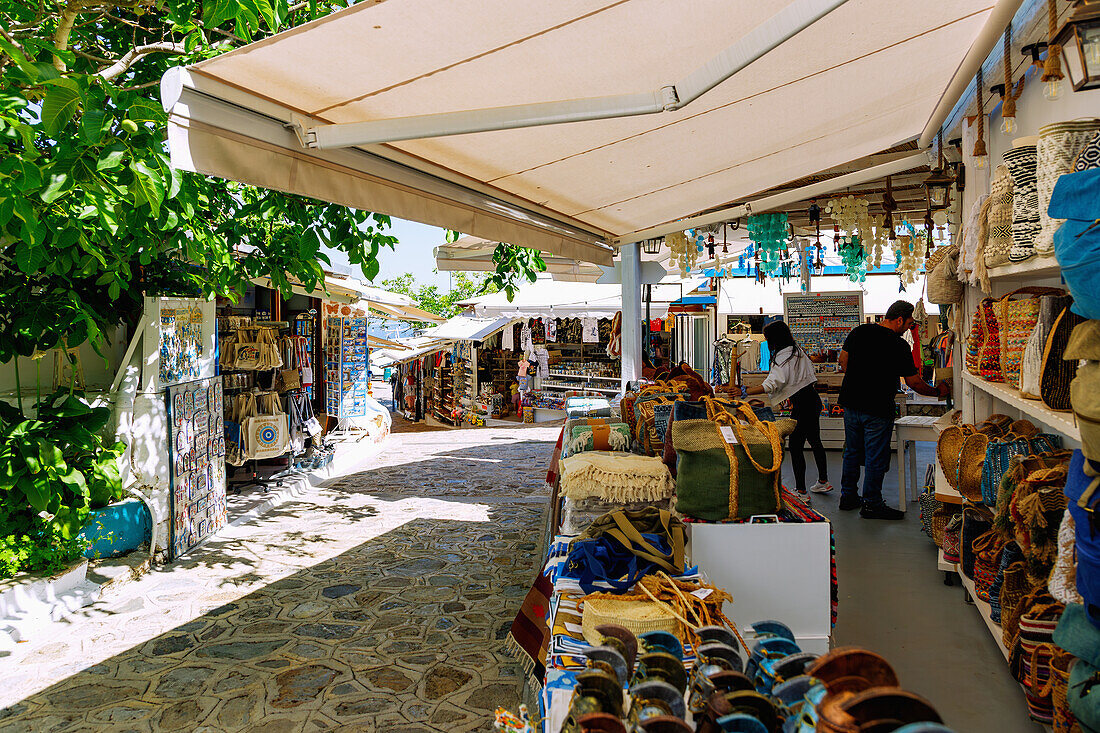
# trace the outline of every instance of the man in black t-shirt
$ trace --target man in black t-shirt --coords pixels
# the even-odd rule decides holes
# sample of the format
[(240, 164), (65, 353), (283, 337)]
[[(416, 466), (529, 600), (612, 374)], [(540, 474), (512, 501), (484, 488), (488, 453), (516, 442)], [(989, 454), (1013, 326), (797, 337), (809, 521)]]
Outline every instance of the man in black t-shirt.
[[(843, 456), (841, 510), (861, 509), (861, 518), (903, 520), (905, 512), (885, 506), (882, 496), (882, 483), (890, 462), (890, 444), (895, 417), (895, 399), (901, 378), (918, 394), (943, 398), (951, 392), (945, 381), (935, 389), (920, 379), (909, 345), (899, 336), (914, 325), (912, 304), (900, 299), (890, 306), (881, 324), (863, 324), (852, 330), (846, 340), (839, 359), (840, 369), (845, 372), (838, 403), (844, 408), (845, 444)], [(861, 501), (858, 485), (862, 465), (866, 467)]]

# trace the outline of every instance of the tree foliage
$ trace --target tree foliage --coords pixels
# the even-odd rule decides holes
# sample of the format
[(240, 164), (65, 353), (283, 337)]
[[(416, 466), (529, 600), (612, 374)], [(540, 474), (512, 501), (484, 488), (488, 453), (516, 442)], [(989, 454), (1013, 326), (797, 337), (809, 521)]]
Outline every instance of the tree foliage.
[(142, 294), (233, 295), (242, 292), (252, 278), (265, 275), (288, 294), (290, 277), (312, 286), (322, 282), (323, 244), (344, 251), (369, 279), (376, 276), (378, 248), (395, 245), (383, 216), (171, 169), (164, 142), (165, 114), (157, 97), (157, 81), (170, 66), (202, 60), (271, 33), (324, 15), (344, 5), (333, 0), (312, 0), (289, 6), (285, 0), (31, 0), (5, 3), (0, 12), (0, 354), (0, 362), (63, 344), (103, 344), (109, 328), (139, 309)]
[[(459, 303), (482, 294), (496, 292), (497, 288), (489, 275), (473, 276), (463, 272), (456, 272), (451, 275), (451, 287), (444, 292), (438, 285), (417, 283), (412, 273), (406, 273), (396, 278), (392, 278), (381, 281), (380, 286), (387, 290), (413, 298), (419, 308), (444, 318), (450, 318), (462, 311)], [(418, 324), (426, 326), (431, 324)]]

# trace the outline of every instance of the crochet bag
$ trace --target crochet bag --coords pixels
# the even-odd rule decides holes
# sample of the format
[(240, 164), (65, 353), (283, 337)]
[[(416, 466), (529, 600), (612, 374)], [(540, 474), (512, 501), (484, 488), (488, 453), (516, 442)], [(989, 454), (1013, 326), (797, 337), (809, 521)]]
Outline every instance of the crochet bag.
[(1035, 242), (1036, 251), (1040, 254), (1050, 254), (1055, 250), (1054, 235), (1062, 221), (1058, 218), (1064, 215), (1056, 211), (1051, 211), (1049, 207), (1053, 200), (1053, 193), (1062, 176), (1073, 171), (1075, 159), (1100, 128), (1100, 120), (1091, 119), (1054, 123), (1040, 128), (1037, 156), (1037, 185), (1040, 216), (1040, 230)]
[(980, 355), (986, 336), (984, 315), (983, 310), (985, 305), (985, 301), (979, 304), (971, 318), (971, 326), (966, 343), (965, 366), (968, 372), (975, 375), (979, 375)]
[(1047, 584), (1048, 590), (1054, 598), (1063, 603), (1083, 603), (1083, 599), (1076, 587), (1077, 564), (1076, 539), (1076, 523), (1068, 507), (1064, 513), (1059, 527), (1057, 541), (1058, 547), (1056, 559)]
[(997, 301), (993, 311), (997, 316), (1000, 335), (1000, 364), (1003, 381), (1014, 387), (1019, 387), (1020, 380), (1019, 376), (1020, 364), (1027, 341), (1035, 327), (1039, 316), (1041, 295), (1064, 295), (1064, 291), (1056, 288), (1050, 288), (1029, 286), (1019, 288), (1010, 292)]
[(1019, 455), (1029, 455), (1055, 451), (1061, 448), (1061, 436), (1054, 434), (1040, 434), (1030, 437), (1021, 437), (1011, 433), (1005, 436), (991, 438), (987, 444), (985, 459), (982, 465), (981, 492), (982, 502), (988, 506), (996, 506), (998, 502), (998, 489), (1002, 478), (1009, 469), (1012, 457)]
[(1071, 410), (1071, 384), (1076, 375), (1079, 363), (1075, 360), (1065, 360), (1064, 356), (1072, 331), (1085, 320), (1069, 307), (1065, 307), (1056, 318), (1044, 348), (1040, 381), (1040, 395), (1043, 403), (1053, 410), (1066, 412)]
[(1014, 677), (1024, 688), (1026, 701), (1032, 718), (1040, 722), (1049, 724), (1053, 718), (1050, 679), (1050, 663), (1055, 651), (1053, 636), (1065, 607), (1040, 589), (1040, 593), (1034, 594), (1023, 602), (1023, 609), (1020, 614), (1018, 631), (1010, 650), (1010, 670)]
[[(935, 497), (935, 464), (928, 464), (925, 481), (923, 489), (918, 499), (922, 532), (934, 539), (933, 520), (935, 513), (942, 505)], [(941, 543), (937, 542), (937, 546)]]
[(978, 351), (978, 375), (987, 381), (1004, 382), (1004, 377), (1001, 365), (1002, 337), (1001, 329), (995, 306), (995, 302), (991, 299), (984, 299), (979, 306), (982, 323), (982, 332), (984, 336)]
[(1008, 568), (1022, 559), (1022, 554), (1017, 544), (1010, 540), (1004, 543), (1000, 555), (1000, 560), (996, 575), (988, 593), (991, 610), (990, 614), (993, 621), (1000, 624), (1002, 612), (1001, 605), (1001, 595), (1005, 578), (1005, 573)]
[(1005, 569), (999, 597), (1000, 603), (1000, 621), (1002, 629), (1002, 642), (1006, 649), (1010, 649), (1018, 632), (1020, 614), (1025, 605), (1025, 599), (1038, 589), (1032, 585), (1027, 575), (1026, 564), (1021, 560), (1009, 564)]
[(672, 441), (677, 454), (678, 475), (676, 492), (678, 512), (707, 521), (743, 519), (756, 515), (777, 513), (782, 505), (779, 488), (783, 454), (781, 433), (774, 423), (761, 422), (749, 408), (743, 406), (736, 416), (718, 414), (715, 420), (688, 420), (672, 422)]
[(1072, 333), (1064, 355), (1069, 360), (1085, 360), (1078, 367), (1076, 375), (1070, 384), (1071, 404), (1081, 435), (1082, 450), (1087, 457), (1093, 460), (1100, 460), (1100, 321), (1090, 320), (1078, 325)]
[(1029, 399), (1040, 399), (1040, 388), (1042, 368), (1042, 357), (1046, 342), (1056, 318), (1063, 308), (1073, 301), (1066, 295), (1044, 295), (1039, 298), (1039, 311), (1035, 326), (1029, 336), (1020, 361), (1020, 391), (1022, 396)]
[(1024, 554), (1031, 583), (1037, 585), (1046, 585), (1058, 551), (1057, 537), (1061, 518), (1067, 505), (1064, 491), (1068, 467), (1063, 465), (1032, 472), (1026, 479), (1018, 484), (1009, 505), (1014, 527), (1015, 538)]
[(975, 589), (974, 595), (983, 601), (989, 603), (991, 599), (990, 593), (999, 570), (1005, 541), (998, 532), (992, 528), (974, 539), (972, 546), (974, 556), (972, 574)]
[(952, 505), (940, 503), (940, 506), (932, 513), (930, 524), (930, 535), (938, 548), (945, 549), (946, 537), (946, 528), (953, 518), (959, 515), (958, 509)]
[(942, 548), (946, 562), (957, 563), (961, 561), (961, 537), (962, 517), (962, 513), (956, 513), (950, 517), (949, 521), (945, 525)]
[(1013, 181), (1008, 167), (1000, 164), (994, 171), (990, 185), (990, 206), (988, 214), (988, 237), (984, 251), (985, 262), (987, 269), (1009, 263), (1009, 254), (1013, 244)]

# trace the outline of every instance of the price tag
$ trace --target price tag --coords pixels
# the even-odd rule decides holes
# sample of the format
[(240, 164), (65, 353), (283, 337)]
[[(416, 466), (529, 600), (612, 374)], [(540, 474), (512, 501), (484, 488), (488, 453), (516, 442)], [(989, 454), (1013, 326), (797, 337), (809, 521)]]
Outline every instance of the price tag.
[(702, 588), (691, 592), (691, 596), (692, 595), (702, 600), (706, 599), (714, 590), (711, 588)]
[(734, 445), (738, 444), (737, 436), (732, 427), (727, 425), (720, 426), (720, 431), (723, 438), (728, 444)]

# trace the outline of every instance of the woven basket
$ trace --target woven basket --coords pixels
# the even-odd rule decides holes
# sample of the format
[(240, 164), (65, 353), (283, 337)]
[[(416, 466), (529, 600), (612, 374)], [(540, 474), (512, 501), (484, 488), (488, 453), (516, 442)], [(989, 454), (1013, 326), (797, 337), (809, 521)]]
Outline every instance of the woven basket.
[(1051, 701), (1053, 709), (1053, 716), (1052, 725), (1054, 733), (1080, 733), (1080, 728), (1075, 717), (1069, 707), (1067, 697), (1069, 678), (1071, 669), (1076, 659), (1072, 654), (1058, 649), (1050, 660), (1051, 686)]
[(960, 451), (957, 490), (967, 499), (972, 502), (982, 503), (981, 483), (983, 467), (990, 438), (985, 433), (974, 433), (965, 437)]
[(1038, 427), (1028, 420), (1022, 419), (1013, 422), (1009, 425), (1007, 431), (1021, 437), (1028, 438), (1036, 435), (1041, 431)]
[(646, 600), (585, 599), (582, 606), (582, 630), (585, 640), (594, 645), (599, 644), (604, 635), (597, 632), (596, 628), (604, 624), (615, 624), (625, 627), (636, 635), (653, 631), (665, 631), (673, 634), (682, 640), (685, 636), (682, 624), (665, 606)]
[(1024, 599), (1031, 593), (1033, 589), (1027, 577), (1026, 565), (1022, 560), (1011, 564), (1005, 569), (1000, 594), (1002, 641), (1006, 647), (1010, 647), (1014, 640), (1019, 628), (1019, 618)]
[(931, 518), (931, 535), (937, 547), (944, 548), (945, 542), (945, 529), (952, 518), (958, 515), (958, 511), (953, 507), (941, 503), (941, 506), (934, 511)]

